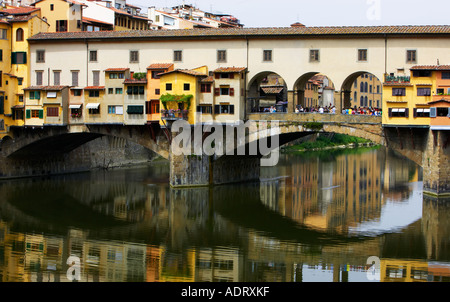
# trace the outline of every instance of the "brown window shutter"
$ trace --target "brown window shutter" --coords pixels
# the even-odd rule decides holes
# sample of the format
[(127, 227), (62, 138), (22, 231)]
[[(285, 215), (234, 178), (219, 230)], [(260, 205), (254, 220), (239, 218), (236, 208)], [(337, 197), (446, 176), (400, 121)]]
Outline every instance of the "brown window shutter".
[(214, 91), (215, 96), (220, 96), (220, 88), (215, 88)]
[(234, 88), (230, 88), (230, 96), (234, 96)]

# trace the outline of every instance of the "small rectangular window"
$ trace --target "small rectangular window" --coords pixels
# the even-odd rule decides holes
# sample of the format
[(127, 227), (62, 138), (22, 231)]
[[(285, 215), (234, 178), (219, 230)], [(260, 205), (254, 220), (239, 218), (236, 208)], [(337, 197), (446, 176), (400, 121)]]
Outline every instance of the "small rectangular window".
[(72, 75), (72, 86), (77, 87), (78, 85), (78, 79), (79, 71), (71, 71)]
[(218, 50), (217, 53), (217, 62), (221, 63), (222, 61), (222, 63), (227, 61), (226, 50)]
[(171, 91), (172, 89), (172, 84), (170, 83), (166, 83), (166, 89), (167, 91)]
[(404, 88), (392, 88), (392, 96), (406, 96), (406, 89)]
[(93, 86), (99, 86), (100, 78), (100, 72), (98, 71), (93, 71)]
[(450, 72), (442, 72), (441, 77), (443, 79), (450, 79)]
[(0, 39), (8, 39), (7, 34), (7, 29), (0, 29)]
[(272, 60), (272, 50), (264, 50), (263, 53), (263, 61), (266, 62), (271, 62)]
[(99, 97), (99, 90), (89, 90), (89, 96), (90, 98), (94, 98)]
[(362, 62), (366, 62), (367, 60), (367, 49), (359, 49), (358, 52), (358, 61)]
[(174, 51), (174, 61), (177, 62), (181, 62), (182, 60), (182, 52), (181, 50), (178, 50)]
[(43, 85), (43, 71), (36, 71), (36, 85), (40, 86)]
[(406, 55), (406, 62), (409, 63), (416, 63), (417, 59), (417, 51), (415, 50), (407, 50)]
[(184, 83), (184, 91), (189, 91), (190, 89), (190, 84), (188, 83)]
[(57, 107), (47, 107), (47, 116), (50, 117), (58, 117), (59, 115), (59, 108)]
[(204, 93), (211, 93), (211, 84), (201, 84), (201, 92)]
[(97, 51), (95, 50), (91, 50), (89, 53), (89, 61), (92, 62), (97, 62)]
[(116, 114), (116, 106), (108, 106), (108, 114)]
[(431, 88), (417, 88), (417, 96), (431, 96)]
[(54, 80), (54, 84), (55, 86), (59, 86), (60, 84), (60, 79), (61, 71), (54, 71), (53, 74)]
[(320, 60), (320, 53), (318, 49), (313, 49), (311, 50), (310, 51), (310, 62), (319, 62)]
[(44, 63), (45, 61), (45, 50), (37, 50), (36, 53), (36, 62), (39, 63)]
[(130, 51), (130, 63), (138, 63), (139, 61), (139, 51), (132, 50), (134, 51)]

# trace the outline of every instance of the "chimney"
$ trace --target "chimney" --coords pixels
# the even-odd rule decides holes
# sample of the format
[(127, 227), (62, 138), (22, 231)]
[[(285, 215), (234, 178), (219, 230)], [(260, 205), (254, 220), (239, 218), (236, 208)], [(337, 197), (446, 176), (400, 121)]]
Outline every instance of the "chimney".
[(299, 22), (295, 22), (297, 23), (291, 24), (291, 27), (305, 28), (306, 26), (303, 24)]

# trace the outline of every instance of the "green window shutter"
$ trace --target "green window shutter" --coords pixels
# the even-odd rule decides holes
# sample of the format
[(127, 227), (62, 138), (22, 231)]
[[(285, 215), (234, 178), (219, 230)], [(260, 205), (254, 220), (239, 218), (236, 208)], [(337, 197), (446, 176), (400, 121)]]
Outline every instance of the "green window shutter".
[(35, 91), (35, 99), (40, 100), (40, 91)]
[(0, 96), (0, 114), (4, 114), (4, 96)]
[(17, 54), (16, 52), (12, 52), (11, 55), (11, 64), (17, 64)]
[(128, 105), (127, 112), (129, 114), (143, 114), (144, 112), (143, 108), (144, 108), (143, 106), (135, 105), (130, 105), (129, 107)]
[(31, 110), (27, 109), (29, 110), (26, 110), (26, 119), (30, 119), (31, 117)]
[(44, 111), (43, 110), (39, 110), (39, 118), (42, 119), (43, 119), (43, 115)]

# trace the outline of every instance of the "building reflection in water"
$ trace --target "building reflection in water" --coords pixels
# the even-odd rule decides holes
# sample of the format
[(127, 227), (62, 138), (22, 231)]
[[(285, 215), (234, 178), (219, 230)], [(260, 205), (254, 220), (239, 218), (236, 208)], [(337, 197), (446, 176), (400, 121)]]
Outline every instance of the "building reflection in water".
[[(167, 166), (163, 165), (160, 171), (149, 170), (68, 176), (42, 181), (29, 181), (13, 182), (0, 186), (0, 280), (4, 282), (69, 282), (66, 274), (69, 267), (66, 263), (69, 256), (80, 257), (82, 282), (248, 282), (367, 281), (367, 258), (374, 255), (380, 258), (379, 280), (387, 282), (404, 281), (450, 281), (449, 220), (450, 202), (424, 197), (421, 219), (405, 227), (402, 231), (367, 237), (362, 240), (345, 240), (338, 244), (325, 244), (315, 240), (325, 234), (346, 238), (352, 229), (365, 222), (380, 219), (384, 205), (407, 203), (415, 188), (407, 184), (420, 182), (420, 170), (406, 161), (376, 150), (359, 153), (307, 158), (300, 156), (286, 156), (277, 167), (261, 171), (264, 178), (260, 185), (246, 185), (247, 193), (240, 187), (230, 187), (175, 190), (166, 186)], [(89, 208), (93, 211), (78, 225), (65, 225), (42, 214), (35, 203), (18, 202), (18, 192), (33, 191), (36, 196), (44, 190), (54, 195), (68, 196), (76, 200), (73, 210)], [(252, 224), (251, 216), (270, 217), (279, 224), (287, 224), (278, 232), (267, 233), (257, 220)], [(311, 239), (286, 238), (282, 235), (291, 228), (305, 231)], [(105, 217), (113, 218), (115, 222), (107, 226), (96, 225), (95, 221), (105, 222)], [(243, 204), (255, 212), (239, 212)], [(262, 221), (270, 229), (277, 229), (270, 221)], [(55, 215), (64, 215), (56, 210)]]

